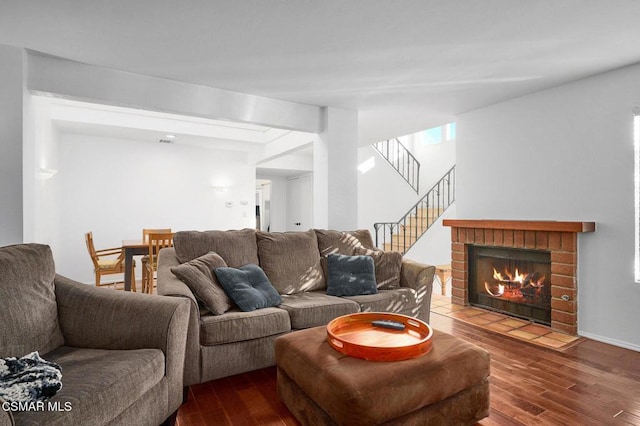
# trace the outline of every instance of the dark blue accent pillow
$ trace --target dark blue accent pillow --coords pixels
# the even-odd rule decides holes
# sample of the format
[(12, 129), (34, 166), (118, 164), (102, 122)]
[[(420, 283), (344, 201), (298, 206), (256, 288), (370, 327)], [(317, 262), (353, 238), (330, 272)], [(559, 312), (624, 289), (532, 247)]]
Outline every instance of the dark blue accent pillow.
[(254, 264), (242, 265), (239, 269), (228, 267), (219, 267), (213, 270), (218, 280), (227, 294), (236, 304), (241, 310), (246, 312), (268, 307), (279, 305), (282, 301), (281, 297), (270, 282), (263, 270), (258, 266)]
[(351, 256), (336, 254), (329, 254), (327, 260), (327, 268), (328, 272), (327, 287), (327, 294), (334, 296), (350, 296), (372, 294), (377, 294), (377, 288), (375, 274), (374, 262), (372, 256), (363, 255)]

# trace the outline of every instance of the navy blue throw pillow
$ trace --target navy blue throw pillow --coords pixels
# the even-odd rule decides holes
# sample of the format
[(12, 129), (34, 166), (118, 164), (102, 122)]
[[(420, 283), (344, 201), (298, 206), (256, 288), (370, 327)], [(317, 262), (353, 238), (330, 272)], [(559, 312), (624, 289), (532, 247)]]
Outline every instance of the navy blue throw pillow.
[(227, 294), (236, 304), (241, 310), (246, 312), (268, 307), (279, 305), (282, 301), (280, 296), (272, 285), (264, 272), (259, 266), (252, 264), (242, 265), (239, 269), (228, 267), (219, 267), (213, 270), (218, 280)]
[(374, 262), (372, 257), (365, 255), (349, 256), (337, 254), (330, 254), (327, 259), (328, 265), (327, 294), (334, 296), (350, 296), (372, 294), (377, 294), (377, 289), (375, 274)]

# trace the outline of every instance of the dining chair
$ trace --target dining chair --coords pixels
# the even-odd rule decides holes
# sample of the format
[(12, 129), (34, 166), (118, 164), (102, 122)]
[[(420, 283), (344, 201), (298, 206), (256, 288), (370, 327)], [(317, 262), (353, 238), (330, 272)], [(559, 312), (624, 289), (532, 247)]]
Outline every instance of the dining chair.
[[(105, 275), (125, 273), (125, 259), (124, 252), (121, 247), (96, 250), (94, 244), (92, 232), (85, 233), (85, 242), (94, 266), (95, 280), (95, 286), (99, 287), (109, 285), (118, 284), (118, 282), (102, 283), (101, 280), (102, 276)], [(132, 285), (131, 290), (136, 292), (135, 281), (135, 261), (131, 269)]]
[(170, 232), (159, 232), (161, 233), (150, 232), (148, 235), (148, 246), (149, 248), (147, 260), (143, 269), (142, 284), (142, 292), (150, 294), (153, 292), (154, 275), (157, 269), (157, 258), (160, 250), (166, 247), (173, 247), (173, 238), (174, 234)]
[(149, 235), (152, 233), (171, 233), (173, 229), (169, 228), (151, 228), (149, 229), (142, 229), (142, 240), (144, 244), (148, 243), (149, 239)]
[[(142, 241), (145, 245), (149, 243), (149, 235), (153, 233), (170, 233), (172, 232), (171, 228), (142, 228)], [(146, 272), (147, 264), (149, 260), (148, 253), (141, 258), (142, 272), (142, 276), (143, 288), (144, 290), (144, 284), (146, 277)]]

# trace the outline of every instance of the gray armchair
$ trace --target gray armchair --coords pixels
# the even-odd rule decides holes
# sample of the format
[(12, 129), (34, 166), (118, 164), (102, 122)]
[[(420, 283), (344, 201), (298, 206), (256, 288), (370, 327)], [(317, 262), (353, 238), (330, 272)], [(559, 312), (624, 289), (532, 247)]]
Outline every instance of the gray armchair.
[(62, 389), (48, 401), (70, 409), (14, 412), (0, 411), (0, 424), (37, 425), (49, 424), (82, 425), (156, 425), (173, 422), (183, 397), (183, 374), (189, 302), (178, 298), (159, 297), (106, 290), (78, 283), (56, 274), (50, 248), (44, 245), (25, 244), (0, 248), (0, 357), (21, 356), (37, 350), (42, 358), (59, 364), (62, 368)]

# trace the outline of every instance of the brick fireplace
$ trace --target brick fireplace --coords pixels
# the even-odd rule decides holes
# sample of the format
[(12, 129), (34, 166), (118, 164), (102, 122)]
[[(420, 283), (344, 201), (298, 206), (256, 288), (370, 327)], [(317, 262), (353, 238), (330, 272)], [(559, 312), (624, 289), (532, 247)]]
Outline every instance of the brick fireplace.
[(469, 305), (469, 282), (470, 278), (469, 257), (470, 248), (485, 247), (497, 247), (510, 249), (531, 250), (550, 253), (550, 276), (546, 284), (550, 285), (551, 303), (550, 325), (552, 329), (577, 336), (577, 266), (578, 246), (577, 241), (579, 233), (595, 231), (595, 222), (521, 221), (485, 220), (465, 220), (445, 219), (442, 225), (452, 227), (451, 234), (452, 261), (451, 265), (452, 287), (452, 303), (464, 306)]

